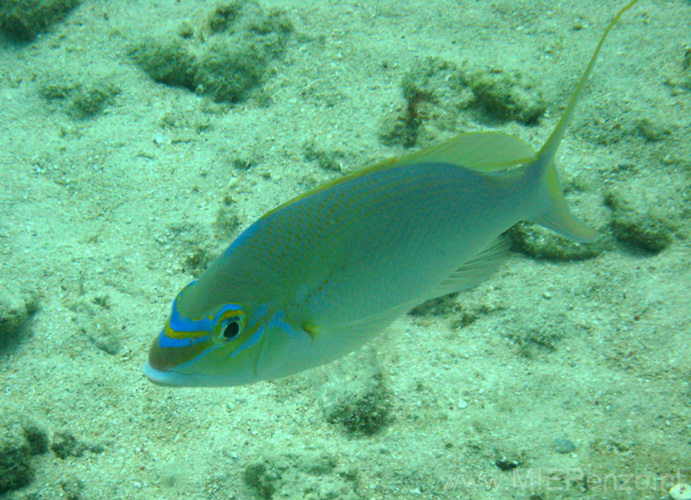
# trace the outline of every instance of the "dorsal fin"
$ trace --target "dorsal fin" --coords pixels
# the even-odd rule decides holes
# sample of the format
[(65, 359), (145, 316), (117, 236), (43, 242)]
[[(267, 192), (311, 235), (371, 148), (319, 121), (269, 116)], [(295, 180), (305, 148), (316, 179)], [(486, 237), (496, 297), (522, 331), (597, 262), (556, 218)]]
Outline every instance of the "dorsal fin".
[(315, 188), (302, 194), (275, 208), (262, 217), (265, 218), (284, 207), (290, 204), (308, 197), (313, 194), (359, 177), (372, 173), (420, 163), (439, 163), (450, 164), (485, 173), (501, 171), (526, 163), (534, 159), (536, 154), (532, 146), (520, 139), (501, 132), (488, 131), (462, 134), (440, 144), (429, 147), (401, 158), (393, 158), (379, 162)]
[(502, 132), (487, 131), (482, 132), (462, 134), (450, 140), (435, 146), (429, 147), (400, 159), (396, 162), (396, 166), (418, 163), (441, 163), (457, 165), (480, 172), (494, 172), (504, 170), (532, 160), (536, 154), (532, 146), (518, 138)]

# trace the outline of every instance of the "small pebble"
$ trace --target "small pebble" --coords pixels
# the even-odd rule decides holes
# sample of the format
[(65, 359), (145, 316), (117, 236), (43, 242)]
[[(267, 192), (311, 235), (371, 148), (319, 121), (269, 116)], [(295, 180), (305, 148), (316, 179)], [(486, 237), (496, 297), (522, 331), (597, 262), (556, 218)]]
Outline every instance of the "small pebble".
[(573, 453), (576, 449), (576, 445), (568, 439), (559, 438), (554, 440), (555, 450), (559, 453), (564, 454)]
[(674, 500), (691, 500), (691, 485), (684, 483), (679, 483), (672, 487), (669, 491), (669, 496)]
[(512, 470), (516, 468), (520, 465), (519, 461), (514, 459), (510, 459), (506, 457), (502, 457), (501, 459), (495, 461), (494, 463), (496, 467), (503, 471), (507, 471)]

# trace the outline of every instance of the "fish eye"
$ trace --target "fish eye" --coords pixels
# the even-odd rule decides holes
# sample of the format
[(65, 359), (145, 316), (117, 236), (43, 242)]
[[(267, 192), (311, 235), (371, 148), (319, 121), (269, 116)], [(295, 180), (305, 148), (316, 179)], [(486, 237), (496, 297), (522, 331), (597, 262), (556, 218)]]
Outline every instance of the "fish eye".
[(212, 339), (214, 343), (218, 344), (235, 339), (241, 334), (244, 329), (244, 313), (239, 306), (232, 304), (228, 304), (220, 310), (216, 317), (212, 333)]
[(221, 331), (222, 337), (226, 340), (231, 340), (235, 338), (239, 335), (240, 331), (240, 324), (238, 318), (228, 318), (223, 321), (221, 327)]

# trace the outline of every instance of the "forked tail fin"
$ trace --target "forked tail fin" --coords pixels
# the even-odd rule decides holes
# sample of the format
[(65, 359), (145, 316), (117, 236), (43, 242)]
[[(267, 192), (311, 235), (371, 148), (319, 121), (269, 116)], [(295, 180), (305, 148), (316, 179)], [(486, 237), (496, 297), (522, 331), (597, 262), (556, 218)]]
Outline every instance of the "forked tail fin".
[(639, 1), (633, 0), (623, 7), (606, 28), (592, 56), (571, 97), (564, 113), (547, 141), (538, 153), (536, 158), (527, 168), (527, 177), (537, 180), (539, 186), (538, 193), (539, 199), (537, 204), (543, 209), (533, 216), (530, 220), (576, 241), (583, 242), (592, 241), (597, 238), (598, 233), (579, 222), (570, 212), (567, 207), (554, 163), (555, 156), (580, 96), (608, 34), (623, 14)]

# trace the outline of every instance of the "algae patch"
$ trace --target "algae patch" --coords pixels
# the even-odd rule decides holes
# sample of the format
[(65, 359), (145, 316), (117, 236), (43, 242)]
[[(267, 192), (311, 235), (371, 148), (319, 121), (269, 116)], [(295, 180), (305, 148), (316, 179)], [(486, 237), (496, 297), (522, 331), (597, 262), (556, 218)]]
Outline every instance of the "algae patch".
[(343, 174), (347, 172), (347, 168), (343, 165), (351, 161), (351, 155), (344, 151), (332, 149), (332, 150), (321, 149), (312, 140), (303, 145), (304, 156), (305, 160), (315, 162), (318, 167), (324, 170)]
[(326, 453), (317, 451), (312, 452), (308, 451), (278, 455), (274, 454), (267, 455), (251, 463), (245, 468), (243, 476), (245, 484), (251, 488), (264, 500), (278, 499), (293, 500), (311, 499), (316, 500), (338, 499), (347, 500), (357, 500), (361, 498), (357, 493), (357, 477), (355, 473), (338, 464), (336, 457)]
[(677, 95), (691, 91), (691, 47), (686, 47), (680, 62), (676, 67), (672, 74), (667, 76), (665, 82), (672, 90), (673, 95)]
[(105, 444), (86, 442), (78, 439), (68, 431), (61, 431), (55, 433), (50, 449), (58, 458), (65, 459), (69, 457), (81, 457), (85, 452), (89, 451), (93, 453), (102, 453), (105, 449)]
[(505, 120), (513, 120), (525, 124), (535, 124), (546, 109), (544, 97), (535, 83), (524, 74), (516, 71), (507, 71), (494, 69), (474, 73), (468, 78), (468, 82), (480, 103), (487, 108), (492, 115)]
[(512, 250), (519, 252), (536, 259), (542, 259), (554, 261), (575, 261), (586, 260), (599, 256), (607, 247), (607, 242), (602, 238), (590, 243), (577, 243), (550, 230), (536, 225), (520, 222), (508, 231), (512, 244)]
[(324, 402), (323, 409), (326, 421), (331, 424), (338, 426), (350, 434), (369, 436), (376, 434), (391, 423), (391, 409), (390, 392), (387, 386), (385, 379), (381, 373), (375, 373), (367, 377), (354, 378), (335, 389), (330, 398)]
[(120, 93), (120, 87), (114, 83), (113, 77), (83, 73), (71, 74), (50, 74), (45, 77), (40, 90), (41, 96), (49, 102), (58, 104), (58, 106), (64, 109), (75, 118), (88, 118), (98, 114), (114, 102), (115, 97)]
[(80, 4), (82, 0), (4, 0), (0, 5), (0, 30), (15, 40), (25, 42), (33, 41), (38, 35), (46, 30), (52, 25), (63, 20), (74, 8)]
[(659, 253), (670, 245), (673, 241), (674, 231), (673, 217), (671, 213), (665, 211), (663, 207), (648, 200), (643, 196), (627, 195), (619, 191), (613, 190), (606, 194), (605, 203), (612, 211), (611, 227), (615, 238), (621, 242), (652, 253)]
[(31, 418), (23, 414), (8, 408), (2, 408), (0, 412), (0, 494), (6, 491), (17, 489), (27, 485), (33, 480), (34, 472), (31, 462), (32, 457), (46, 452), (48, 448), (48, 433), (41, 425)]
[(145, 37), (135, 45), (131, 46), (128, 52), (133, 61), (154, 81), (165, 85), (182, 87), (194, 91), (194, 86), (197, 62), (190, 46), (184, 39), (173, 34), (157, 36), (151, 35)]
[(257, 2), (248, 0), (227, 2), (218, 5), (196, 31), (186, 21), (178, 30), (151, 35), (130, 46), (128, 52), (132, 60), (156, 82), (185, 88), (202, 95), (208, 95), (218, 102), (238, 102), (248, 97), (252, 91), (258, 88), (274, 63), (282, 57), (289, 39), (294, 30), (287, 14), (280, 10), (265, 12)]
[(456, 127), (459, 111), (469, 106), (474, 101), (474, 95), (465, 83), (463, 74), (455, 64), (436, 57), (424, 59), (421, 64), (404, 75), (401, 82), (401, 90), (406, 103), (400, 114), (386, 117), (380, 127), (380, 138), (383, 143), (389, 145), (401, 144), (406, 147), (412, 147), (418, 144), (432, 141), (435, 135), (428, 130), (429, 123), (441, 130), (452, 130)]
[(13, 293), (8, 290), (4, 290), (0, 292), (0, 353), (4, 353), (10, 351), (19, 344), (22, 339), (28, 332), (28, 327), (34, 314), (38, 311), (38, 300), (35, 295), (27, 293)]
[(114, 326), (118, 323), (111, 310), (110, 299), (107, 294), (85, 297), (80, 297), (72, 302), (69, 307), (76, 315), (74, 320), (77, 329), (92, 344), (98, 349), (110, 355), (118, 355), (124, 340), (124, 333)]
[(535, 124), (546, 109), (545, 99), (536, 82), (520, 72), (497, 69), (472, 69), (467, 63), (460, 67), (452, 62), (435, 57), (427, 57), (404, 75), (401, 82), (401, 87), (405, 105), (398, 113), (384, 118), (379, 131), (380, 140), (385, 144), (411, 147), (433, 141), (438, 132), (458, 130), (462, 112), (472, 111), (480, 121), (495, 120), (510, 120), (529, 125)]

